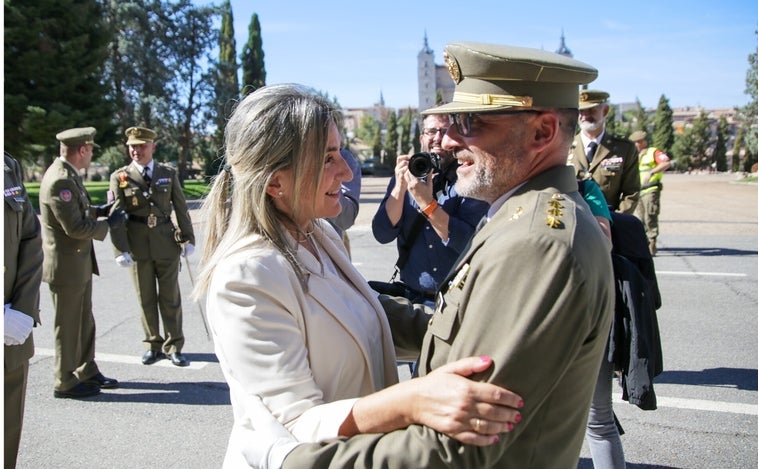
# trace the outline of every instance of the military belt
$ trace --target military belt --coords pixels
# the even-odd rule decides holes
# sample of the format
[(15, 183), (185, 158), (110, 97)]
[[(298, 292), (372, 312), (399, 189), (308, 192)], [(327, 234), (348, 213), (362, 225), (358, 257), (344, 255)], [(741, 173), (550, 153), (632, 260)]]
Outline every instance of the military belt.
[(146, 224), (149, 228), (153, 228), (159, 224), (168, 223), (170, 222), (170, 218), (165, 216), (157, 217), (151, 214), (150, 216), (146, 217), (139, 216), (135, 215), (129, 215), (127, 220)]

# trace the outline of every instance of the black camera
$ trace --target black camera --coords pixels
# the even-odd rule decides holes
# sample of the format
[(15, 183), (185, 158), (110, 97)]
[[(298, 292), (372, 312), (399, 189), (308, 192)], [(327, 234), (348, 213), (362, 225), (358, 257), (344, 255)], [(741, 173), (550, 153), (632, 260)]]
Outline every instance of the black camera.
[(440, 170), (440, 157), (437, 153), (423, 152), (419, 152), (410, 157), (408, 165), (409, 170), (416, 178), (425, 178), (432, 170)]

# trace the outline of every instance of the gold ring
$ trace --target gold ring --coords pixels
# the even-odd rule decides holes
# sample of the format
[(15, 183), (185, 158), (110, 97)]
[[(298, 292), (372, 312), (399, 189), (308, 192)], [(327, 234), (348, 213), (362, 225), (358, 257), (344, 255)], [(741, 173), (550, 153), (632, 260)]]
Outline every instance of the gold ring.
[(480, 431), (481, 425), (481, 421), (478, 417), (477, 419), (476, 417), (474, 425), (474, 429), (478, 434)]

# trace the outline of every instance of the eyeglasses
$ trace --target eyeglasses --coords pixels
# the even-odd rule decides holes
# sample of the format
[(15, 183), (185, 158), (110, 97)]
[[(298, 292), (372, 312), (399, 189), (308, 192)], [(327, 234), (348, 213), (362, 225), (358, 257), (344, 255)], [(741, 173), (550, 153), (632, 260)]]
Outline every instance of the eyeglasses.
[(448, 128), (425, 128), (423, 131), (424, 135), (431, 137), (436, 137), (437, 133), (441, 133), (442, 136), (444, 136), (448, 130)]
[(457, 113), (449, 115), (452, 125), (456, 125), (458, 133), (463, 137), (467, 137), (471, 136), (472, 130), (472, 122), (476, 122), (476, 120), (479, 116), (508, 115), (524, 113), (534, 113), (539, 114), (543, 111), (535, 110), (508, 110), (504, 111), (479, 113)]

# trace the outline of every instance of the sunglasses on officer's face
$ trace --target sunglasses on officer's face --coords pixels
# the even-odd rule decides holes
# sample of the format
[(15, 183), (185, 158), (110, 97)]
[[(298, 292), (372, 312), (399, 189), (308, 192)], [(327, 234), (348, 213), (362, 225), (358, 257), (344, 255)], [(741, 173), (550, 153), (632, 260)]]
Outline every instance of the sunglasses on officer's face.
[(449, 117), (452, 124), (450, 125), (456, 125), (458, 134), (464, 137), (470, 137), (472, 133), (472, 128), (480, 116), (504, 115), (508, 115), (524, 113), (532, 113), (541, 114), (543, 111), (535, 110), (525, 110), (509, 110), (492, 112), (470, 113), (460, 113), (450, 114)]

